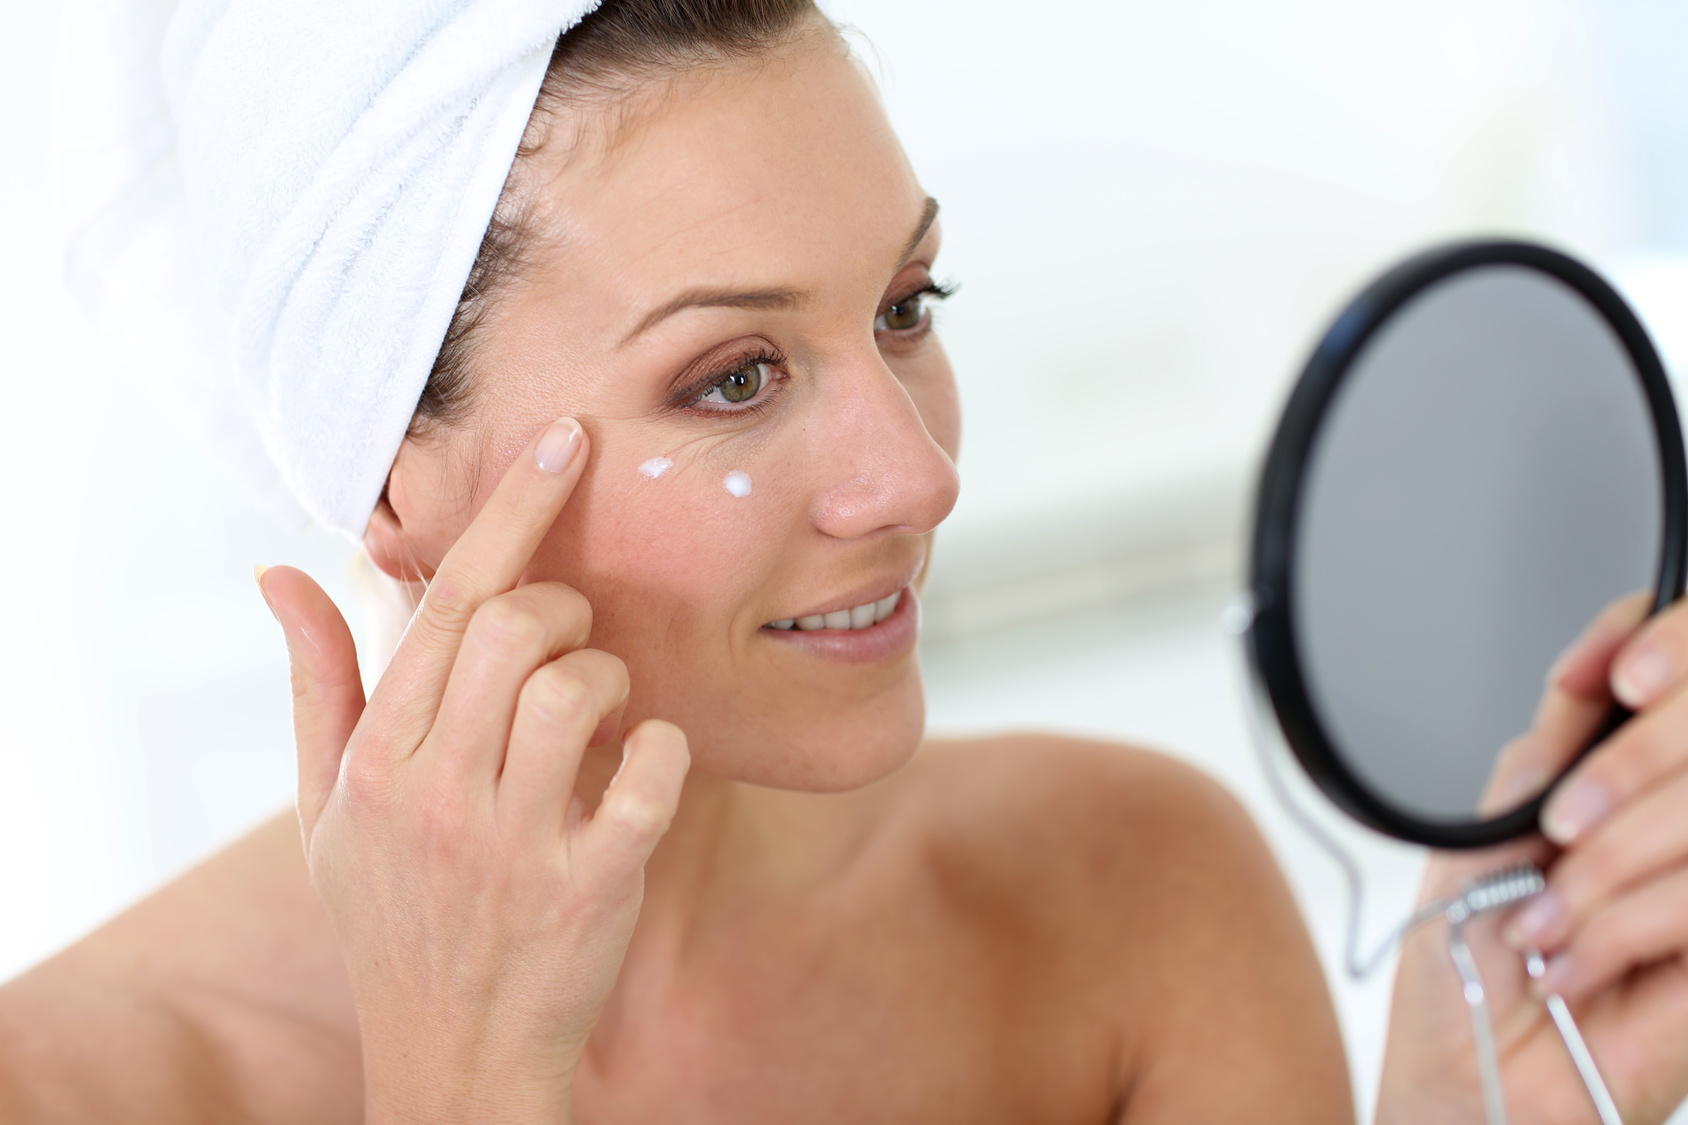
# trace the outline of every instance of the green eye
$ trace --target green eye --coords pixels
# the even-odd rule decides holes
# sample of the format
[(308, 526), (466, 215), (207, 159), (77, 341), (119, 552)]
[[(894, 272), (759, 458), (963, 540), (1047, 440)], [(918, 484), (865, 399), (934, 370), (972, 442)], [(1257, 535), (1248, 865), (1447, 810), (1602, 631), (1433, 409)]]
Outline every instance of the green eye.
[(756, 363), (734, 372), (717, 384), (705, 398), (706, 402), (719, 393), (719, 401), (736, 404), (752, 399), (759, 393), (768, 381), (768, 368), (766, 364)]
[(891, 306), (881, 317), (876, 325), (882, 330), (905, 331), (919, 326), (924, 314), (922, 294), (917, 293)]

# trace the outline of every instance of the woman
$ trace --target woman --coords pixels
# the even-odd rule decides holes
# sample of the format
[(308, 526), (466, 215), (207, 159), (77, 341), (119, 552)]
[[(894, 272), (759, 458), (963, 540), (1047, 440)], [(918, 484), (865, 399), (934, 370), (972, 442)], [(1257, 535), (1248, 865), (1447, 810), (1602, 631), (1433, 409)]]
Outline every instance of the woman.
[[(414, 619), (367, 703), (346, 625), (314, 582), (284, 567), (259, 575), (292, 655), (300, 765), (299, 820), (280, 818), (0, 993), (0, 1107), (8, 1120), (1343, 1122), (1353, 1117), (1341, 1047), (1319, 969), (1285, 886), (1247, 817), (1214, 784), (1145, 751), (1034, 735), (965, 742), (926, 741), (914, 639), (932, 532), (956, 500), (959, 421), (954, 380), (931, 326), (940, 226), (864, 77), (820, 13), (799, 0), (610, 0), (562, 37), (467, 284), (362, 535), (374, 566), (420, 598)], [(1518, 918), (1510, 940), (1543, 945), (1632, 1121), (1658, 1121), (1688, 1088), (1688, 1005), (1675, 955), (1688, 941), (1683, 836), (1671, 820), (1688, 731), (1677, 670), (1688, 665), (1688, 617), (1668, 614), (1639, 635), (1621, 610), (1596, 624), (1553, 681), (1537, 732), (1496, 785), (1522, 784), (1568, 743), (1613, 682), (1644, 713), (1557, 800), (1556, 912)], [(1433, 947), (1408, 951), (1379, 1119), (1479, 1120), (1462, 1003)], [(1514, 1112), (1520, 1122), (1591, 1120), (1538, 1006), (1497, 986)], [(1497, 983), (1516, 958), (1481, 932)], [(1429, 891), (1463, 877), (1470, 860), (1433, 867)]]

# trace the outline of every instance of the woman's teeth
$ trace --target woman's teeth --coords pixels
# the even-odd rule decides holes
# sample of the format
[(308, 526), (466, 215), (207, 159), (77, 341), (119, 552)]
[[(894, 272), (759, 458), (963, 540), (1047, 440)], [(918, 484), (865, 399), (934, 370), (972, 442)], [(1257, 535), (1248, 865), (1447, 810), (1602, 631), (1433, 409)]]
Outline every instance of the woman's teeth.
[(893, 613), (901, 599), (901, 590), (882, 599), (846, 610), (835, 611), (824, 615), (812, 615), (770, 622), (771, 629), (813, 631), (824, 629), (857, 630), (864, 629), (883, 621)]

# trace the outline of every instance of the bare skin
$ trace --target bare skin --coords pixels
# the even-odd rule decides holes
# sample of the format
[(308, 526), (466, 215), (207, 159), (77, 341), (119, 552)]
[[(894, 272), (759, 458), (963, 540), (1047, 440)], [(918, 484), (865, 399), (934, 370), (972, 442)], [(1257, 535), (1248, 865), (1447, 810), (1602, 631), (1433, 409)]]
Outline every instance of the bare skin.
[[(260, 580), (292, 654), (300, 767), (299, 818), (280, 818), (52, 961), (0, 989), (0, 1115), (8, 1121), (763, 1121), (1340, 1122), (1353, 1118), (1341, 1046), (1321, 975), (1285, 884), (1246, 815), (1208, 779), (1142, 750), (1037, 736), (927, 743), (915, 645), (917, 592), (934, 531), (956, 501), (959, 418), (955, 380), (921, 303), (937, 257), (940, 228), (865, 79), (819, 30), (755, 62), (688, 74), (607, 115), (535, 122), (544, 142), (514, 182), (544, 238), (482, 326), (472, 421), (404, 443), (364, 544), (375, 564), (426, 593), (399, 651), (367, 700), (341, 614), (305, 575), (281, 566)], [(1447, 1033), (1458, 995), (1430, 989), (1421, 1005), (1398, 1005), (1384, 1110), (1437, 1121), (1468, 1108)], [(792, 631), (778, 625), (895, 596), (900, 609), (871, 626)], [(1626, 1104), (1661, 1105), (1683, 1068), (1641, 1057)], [(1640, 939), (1619, 943), (1618, 976), (1660, 955)], [(1638, 801), (1674, 769), (1666, 755), (1619, 799)], [(1613, 666), (1620, 638), (1585, 657), (1597, 686)], [(1615, 883), (1586, 882), (1591, 926)], [(1682, 867), (1686, 844), (1627, 881)]]
[[(713, 895), (676, 950), (678, 919), (650, 910), (668, 900), (664, 877), (693, 858), (657, 854), (647, 872), (647, 907), (576, 1086), (578, 1121), (1027, 1121), (1348, 1120), (1346, 1076), (1321, 977), (1281, 879), (1244, 813), (1212, 783), (1154, 754), (1042, 737), (1012, 736), (985, 742), (934, 742), (896, 777), (848, 796), (806, 796), (804, 817), (820, 827), (793, 850), (839, 858), (821, 870), (726, 871), (735, 893)], [(357, 1018), (330, 922), (308, 881), (295, 818), (282, 816), (75, 947), (5, 987), (2, 1115), (6, 1121), (361, 1121)]]
[[(1517, 1120), (1544, 1125), (1581, 1125), (1599, 1120), (1543, 1007), (1532, 993), (1520, 952), (1533, 946), (1547, 957), (1546, 987), (1566, 997), (1626, 1123), (1662, 1123), (1688, 1095), (1688, 838), (1682, 813), (1688, 786), (1688, 604), (1680, 603), (1644, 623), (1647, 598), (1624, 598), (1604, 611), (1554, 668), (1531, 730), (1506, 749), (1486, 799), (1502, 809), (1556, 775), (1589, 740), (1615, 700), (1637, 712), (1633, 719), (1579, 763), (1543, 810), (1547, 835), (1475, 854), (1442, 857), (1426, 875), (1424, 898), (1440, 897), (1475, 875), (1529, 859), (1549, 873), (1549, 892), (1509, 916), (1481, 919), (1469, 929), (1494, 1016), (1509, 1109)], [(1468, 1017), (1456, 998), (1458, 986), (1439, 931), (1418, 932), (1407, 944), (1399, 970), (1377, 1120), (1383, 1125), (1434, 1119), (1478, 1125), (1483, 1120)]]
[[(955, 502), (959, 418), (954, 378), (920, 303), (938, 252), (939, 226), (865, 79), (818, 28), (767, 59), (680, 79), (625, 116), (560, 120), (517, 184), (547, 238), (482, 333), (474, 423), (404, 445), (365, 542), (372, 560), (398, 578), (428, 581), (417, 619), (367, 702), (339, 613), (303, 574), (276, 567), (261, 581), (293, 654), (300, 765), (299, 825), (280, 819), (0, 993), (0, 1104), (8, 1121), (130, 1120), (753, 1121), (1346, 1121), (1352, 1116), (1341, 1047), (1320, 971), (1285, 885), (1246, 815), (1211, 780), (1145, 751), (1037, 736), (925, 744), (913, 615), (932, 530)], [(861, 632), (777, 632), (767, 623), (871, 602), (901, 591), (902, 613)], [(723, 399), (719, 380), (750, 362), (763, 372), (745, 403)], [(722, 487), (731, 470), (754, 480), (748, 497)], [(657, 478), (638, 469), (658, 455), (671, 463)]]

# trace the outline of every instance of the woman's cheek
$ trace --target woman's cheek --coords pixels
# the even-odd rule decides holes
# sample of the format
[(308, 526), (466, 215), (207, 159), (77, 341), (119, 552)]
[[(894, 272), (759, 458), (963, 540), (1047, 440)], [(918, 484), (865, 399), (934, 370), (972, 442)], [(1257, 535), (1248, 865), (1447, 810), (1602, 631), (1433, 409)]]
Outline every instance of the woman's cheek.
[(593, 641), (629, 661), (663, 650), (668, 659), (681, 655), (674, 646), (697, 649), (697, 655), (716, 660), (722, 653), (710, 642), (712, 633), (725, 640), (738, 613), (766, 576), (765, 546), (778, 537), (768, 524), (779, 499), (769, 474), (752, 465), (741, 467), (712, 464), (713, 458), (687, 458), (684, 451), (640, 450), (637, 456), (597, 462), (539, 551), (535, 575), (575, 585), (594, 605)]

